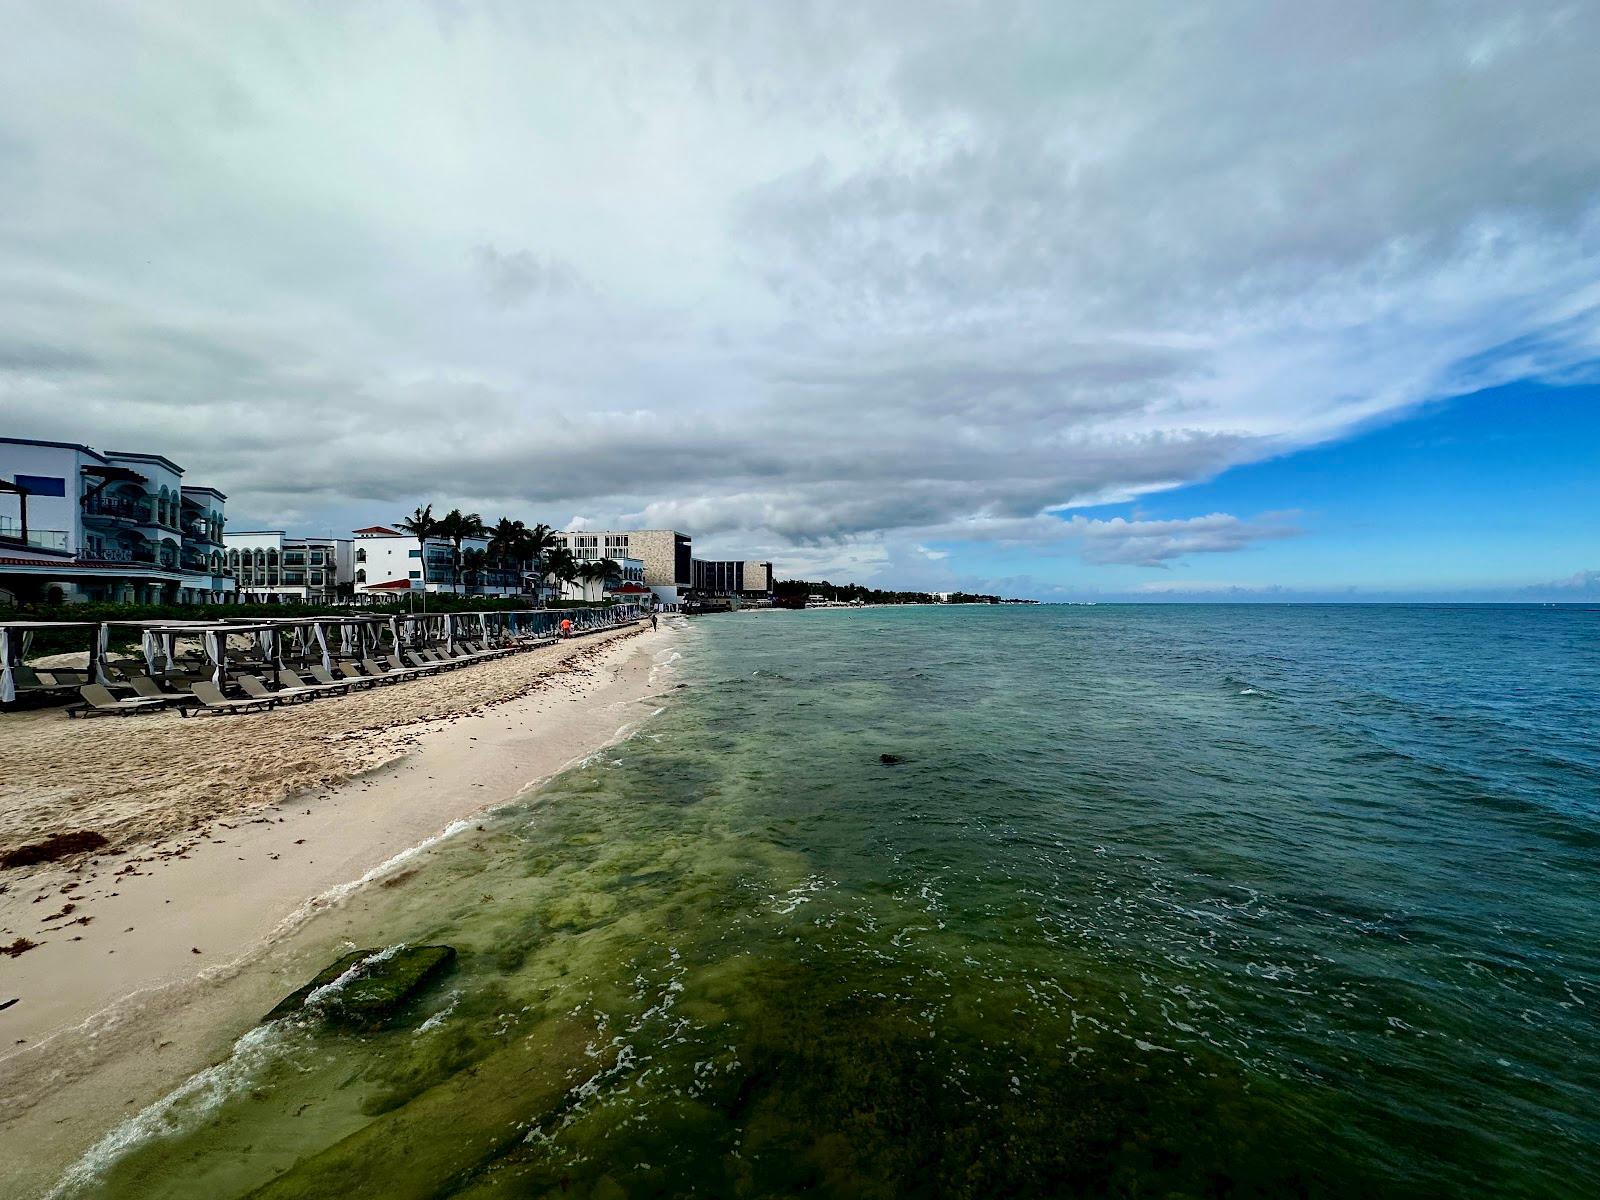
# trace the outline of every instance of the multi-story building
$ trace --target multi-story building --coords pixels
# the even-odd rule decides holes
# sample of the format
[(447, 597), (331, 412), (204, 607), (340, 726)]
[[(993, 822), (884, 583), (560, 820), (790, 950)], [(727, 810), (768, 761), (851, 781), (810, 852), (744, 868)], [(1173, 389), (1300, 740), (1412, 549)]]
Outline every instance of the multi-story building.
[(235, 588), (224, 562), (225, 495), (212, 487), (183, 484), (184, 469), (162, 455), (139, 452), (99, 451), (83, 444), (0, 437), (0, 590), (66, 601), (99, 600), (159, 603), (217, 603), (234, 599)]
[(640, 560), (644, 565), (643, 582), (663, 603), (677, 604), (680, 592), (690, 590), (694, 582), (692, 543), (689, 535), (669, 530), (590, 531), (557, 531), (556, 536), (577, 559), (588, 561), (604, 558)]
[(770, 599), (773, 587), (773, 563), (753, 560), (697, 560), (693, 562), (695, 592), (702, 596), (728, 597), (735, 596), (750, 600)]
[(354, 531), (352, 565), (356, 593), (376, 595), (414, 590), (481, 595), (517, 595), (521, 586), (516, 570), (503, 570), (496, 564), (485, 562), (481, 568), (473, 569), (474, 553), (487, 555), (488, 538), (465, 538), (462, 543), (462, 571), (454, 571), (454, 544), (446, 538), (429, 538), (425, 547), (414, 537), (386, 526), (372, 526)]
[(271, 601), (328, 602), (353, 591), (352, 539), (328, 537), (290, 537), (280, 530), (230, 532), (224, 535), (228, 566), (236, 580), (241, 601)]

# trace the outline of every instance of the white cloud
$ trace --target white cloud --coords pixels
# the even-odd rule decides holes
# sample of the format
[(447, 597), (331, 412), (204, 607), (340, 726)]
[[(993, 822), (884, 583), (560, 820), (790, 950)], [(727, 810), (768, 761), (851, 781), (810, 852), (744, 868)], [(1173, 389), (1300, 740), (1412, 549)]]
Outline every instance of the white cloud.
[(1045, 537), (1098, 562), (1155, 565), (1286, 536), (1285, 522), (1217, 515), (1180, 523), (1060, 521), (1052, 509), (1149, 493), (1343, 433), (1441, 396), (1514, 378), (1572, 379), (1600, 351), (1600, 143), (1593, 136), (1600, 9), (1586, 5), (1466, 3), (1446, 11), (1382, 3), (1191, 5), (885, 4), (609, 6), (602, 15), (555, 5), (200, 6), (152, 3), (8, 6), (0, 79), (0, 397), (7, 432), (161, 449), (229, 492), (237, 512), (282, 523), (359, 509), (379, 520), (424, 499), (535, 520), (566, 513), (685, 526), (715, 544), (768, 548), (795, 568), (855, 562), (868, 544), (928, 545), (949, 537)]

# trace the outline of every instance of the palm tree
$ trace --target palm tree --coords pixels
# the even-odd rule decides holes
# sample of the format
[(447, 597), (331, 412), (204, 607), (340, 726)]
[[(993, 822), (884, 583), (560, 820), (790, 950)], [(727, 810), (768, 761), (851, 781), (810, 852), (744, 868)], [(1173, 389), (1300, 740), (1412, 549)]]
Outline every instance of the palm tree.
[(462, 547), (464, 539), (485, 537), (488, 532), (479, 513), (464, 513), (459, 509), (453, 509), (437, 523), (437, 534), (452, 542), (452, 590), (458, 590), (458, 582), (462, 564)]
[(547, 551), (543, 558), (543, 569), (545, 574), (563, 583), (572, 583), (579, 577), (580, 564), (565, 546), (558, 545)]
[(468, 548), (462, 554), (462, 567), (466, 576), (468, 594), (472, 591), (474, 581), (480, 577), (487, 565), (489, 557), (486, 551), (478, 548)]
[(542, 587), (542, 582), (548, 574), (547, 561), (550, 554), (561, 545), (550, 526), (543, 523), (538, 523), (527, 532), (527, 562), (539, 583), (535, 588)]
[(431, 504), (424, 506), (419, 506), (411, 517), (397, 521), (397, 528), (417, 538), (420, 546), (420, 575), (425, 591), (428, 580), (427, 573), (427, 543), (429, 539), (440, 536), (440, 521), (432, 516)]
[(602, 599), (604, 590), (604, 583), (611, 578), (620, 577), (622, 573), (622, 567), (616, 560), (608, 557), (592, 562), (592, 578), (602, 582)]
[(520, 571), (528, 556), (528, 547), (530, 532), (522, 521), (502, 517), (490, 531), (489, 554), (497, 563), (502, 573), (515, 569)]

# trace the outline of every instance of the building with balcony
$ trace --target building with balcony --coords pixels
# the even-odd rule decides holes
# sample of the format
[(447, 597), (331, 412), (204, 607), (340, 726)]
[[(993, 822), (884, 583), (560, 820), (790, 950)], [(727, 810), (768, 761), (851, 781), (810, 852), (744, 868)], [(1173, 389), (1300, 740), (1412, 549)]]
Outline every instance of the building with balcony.
[(280, 530), (233, 531), (225, 535), (228, 567), (236, 579), (241, 601), (327, 603), (354, 591), (353, 539), (328, 537), (293, 537)]
[(559, 531), (554, 535), (578, 560), (591, 561), (603, 558), (640, 560), (644, 567), (642, 581), (662, 603), (677, 604), (681, 593), (689, 590), (694, 584), (692, 545), (689, 535), (671, 530), (581, 531)]
[(518, 573), (487, 560), (488, 538), (464, 538), (461, 548), (462, 560), (460, 571), (455, 568), (455, 546), (449, 539), (429, 538), (425, 547), (414, 537), (386, 526), (372, 526), (354, 531), (352, 561), (354, 587), (357, 594), (379, 596), (416, 590), (473, 595), (515, 596), (521, 589)]
[(0, 588), (15, 597), (68, 601), (98, 600), (155, 603), (218, 603), (233, 599), (235, 588), (224, 561), (225, 494), (212, 487), (183, 484), (184, 469), (162, 455), (127, 451), (99, 451), (82, 444), (0, 437)]

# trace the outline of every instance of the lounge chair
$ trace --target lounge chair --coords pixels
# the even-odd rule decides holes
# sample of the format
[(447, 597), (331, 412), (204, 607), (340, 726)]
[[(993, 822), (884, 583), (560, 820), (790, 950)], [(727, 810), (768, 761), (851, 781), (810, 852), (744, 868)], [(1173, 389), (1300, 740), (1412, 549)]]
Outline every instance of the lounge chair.
[(400, 662), (397, 656), (391, 654), (387, 660), (396, 672), (431, 675), (447, 668), (445, 664), (439, 663), (431, 658), (423, 656), (421, 652), (412, 650), (405, 653), (411, 665)]
[(345, 662), (338, 662), (337, 666), (340, 676), (355, 685), (371, 687), (386, 680), (384, 676), (365, 673), (353, 663)]
[(57, 682), (49, 672), (41, 674), (24, 665), (20, 665), (15, 668), (15, 684), (19, 699), (28, 694), (47, 696), (76, 694), (80, 685), (68, 685)]
[(146, 712), (162, 709), (169, 702), (167, 698), (156, 698), (138, 697), (123, 699), (115, 698), (103, 685), (87, 684), (79, 688), (82, 703), (70, 707), (66, 710), (69, 717), (116, 714), (124, 717), (133, 712)]
[(441, 665), (420, 657), (417, 651), (409, 650), (404, 653), (409, 662), (402, 660), (400, 654), (392, 652), (379, 659), (380, 663), (397, 672), (419, 672), (425, 674), (432, 674), (445, 668)]
[(186, 698), (182, 694), (167, 691), (161, 687), (160, 681), (146, 674), (137, 674), (130, 678), (127, 685), (131, 687), (138, 697), (160, 700), (170, 702), (180, 701)]
[(187, 717), (196, 711), (209, 711), (213, 713), (234, 712), (244, 712), (275, 707), (280, 701), (275, 697), (261, 698), (232, 699), (226, 698), (214, 682), (200, 681), (192, 685), (194, 703), (186, 703), (180, 707), (181, 716)]
[(336, 679), (327, 669), (319, 665), (313, 665), (308, 668), (309, 673), (316, 682), (309, 685), (296, 673), (287, 669), (280, 672), (281, 678), (287, 679), (293, 686), (310, 688), (327, 693), (338, 692), (346, 694), (358, 685), (352, 681)]
[(41, 670), (34, 673), (44, 687), (54, 689), (67, 689), (80, 688), (95, 681), (85, 672), (66, 670), (45, 671)]
[(368, 676), (382, 683), (391, 684), (400, 682), (404, 679), (414, 676), (416, 672), (406, 669), (396, 670), (389, 665), (386, 660), (367, 657), (360, 660), (359, 666)]
[(465, 660), (460, 660), (446, 655), (441, 648), (428, 648), (418, 652), (423, 661), (432, 663), (446, 669), (453, 669), (462, 665)]
[(240, 686), (248, 696), (262, 700), (277, 699), (286, 703), (311, 701), (318, 694), (316, 689), (285, 687), (276, 692), (271, 691), (261, 678), (251, 675), (242, 675), (237, 677)]

